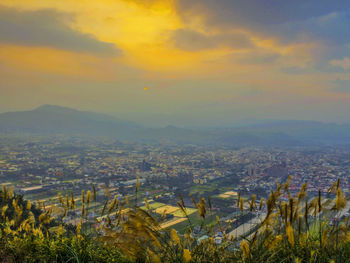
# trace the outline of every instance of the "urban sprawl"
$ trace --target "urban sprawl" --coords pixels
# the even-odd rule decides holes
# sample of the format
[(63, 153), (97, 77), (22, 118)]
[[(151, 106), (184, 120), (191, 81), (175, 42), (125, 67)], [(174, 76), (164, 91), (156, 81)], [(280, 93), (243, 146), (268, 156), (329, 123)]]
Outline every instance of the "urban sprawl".
[[(59, 196), (69, 196), (73, 193), (76, 199), (76, 209), (70, 212), (65, 218), (66, 223), (76, 224), (82, 212), (81, 200), (82, 190), (87, 191), (95, 187), (97, 194), (96, 202), (87, 208), (86, 222), (93, 218), (103, 219), (101, 212), (105, 203), (106, 194), (121, 200), (128, 198), (132, 204), (146, 209), (146, 200), (153, 215), (165, 218), (160, 225), (164, 228), (172, 227), (181, 233), (186, 229), (188, 219), (177, 204), (181, 195), (187, 210), (187, 215), (194, 226), (194, 233), (200, 240), (208, 237), (202, 230), (195, 202), (203, 198), (207, 201), (210, 197), (211, 209), (205, 219), (205, 224), (214, 224), (218, 217), (228, 234), (235, 236), (245, 234), (252, 230), (264, 213), (264, 209), (257, 211), (250, 211), (248, 201), (243, 212), (237, 204), (238, 195), (247, 201), (255, 194), (257, 206), (261, 198), (267, 198), (271, 190), (275, 188), (277, 183), (283, 183), (291, 176), (290, 186), (291, 194), (298, 193), (302, 185), (306, 181), (309, 198), (316, 196), (320, 190), (326, 201), (329, 194), (328, 189), (337, 179), (341, 178), (341, 185), (346, 195), (350, 194), (349, 190), (350, 168), (350, 146), (296, 147), (281, 148), (267, 147), (248, 147), (232, 148), (209, 146), (130, 143), (106, 139), (93, 140), (89, 139), (57, 137), (47, 138), (24, 138), (2, 137), (0, 141), (0, 183), (6, 187), (13, 187), (16, 193), (23, 194), (25, 198), (42, 205), (46, 208), (53, 207), (60, 208)], [(214, 237), (215, 243), (221, 243), (223, 234), (218, 228)], [(141, 184), (136, 194), (135, 188), (137, 183)], [(281, 198), (288, 200), (288, 195)]]

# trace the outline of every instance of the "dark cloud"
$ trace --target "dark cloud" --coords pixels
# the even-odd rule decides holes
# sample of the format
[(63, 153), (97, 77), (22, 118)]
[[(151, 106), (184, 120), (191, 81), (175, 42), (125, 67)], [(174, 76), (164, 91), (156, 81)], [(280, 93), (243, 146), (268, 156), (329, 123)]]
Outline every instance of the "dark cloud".
[(67, 23), (74, 21), (74, 16), (66, 13), (60, 13), (52, 9), (47, 9), (36, 11), (21, 11), (10, 8), (0, 7), (0, 42), (14, 44), (30, 46), (45, 46), (78, 52), (85, 52), (103, 55), (116, 55), (122, 53), (114, 44), (100, 41), (95, 38), (91, 35), (78, 32), (70, 28)]
[(350, 22), (350, 12), (334, 12), (318, 17), (313, 17), (303, 21), (299, 21), (287, 23), (279, 25), (275, 25), (271, 26), (265, 28), (265, 32), (278, 36), (282, 42), (302, 42), (319, 40), (324, 42), (328, 45), (345, 45), (350, 43), (350, 36), (349, 32)]
[(178, 0), (178, 5), (179, 13), (183, 15), (184, 19), (190, 20), (194, 14), (205, 13), (206, 25), (210, 27), (235, 28), (242, 28), (262, 36), (274, 36), (285, 42), (303, 41), (312, 39), (323, 40), (340, 44), (347, 42), (349, 44), (350, 36), (348, 29), (350, 26), (350, 1), (346, 0), (285, 0), (281, 1), (275, 0), (219, 0), (215, 1), (209, 0)]
[(190, 1), (186, 0), (179, 0), (178, 3), (180, 10), (185, 12), (189, 10), (192, 12), (201, 11), (200, 9), (209, 11), (209, 18), (212, 23), (231, 23), (243, 25), (246, 24), (250, 25), (254, 24), (267, 25), (280, 24), (304, 20), (314, 17), (323, 16), (329, 13), (343, 11), (346, 9), (350, 8), (350, 2), (347, 0), (287, 0), (280, 1), (274, 0), (219, 0), (215, 1), (209, 0), (194, 0)]
[(249, 48), (253, 46), (251, 41), (245, 34), (239, 33), (218, 34), (212, 35), (208, 35), (195, 31), (183, 29), (180, 29), (175, 31), (171, 32), (170, 39), (175, 45), (177, 47), (184, 50), (194, 51), (204, 49), (209, 49), (218, 47), (222, 46), (241, 49), (244, 48)]

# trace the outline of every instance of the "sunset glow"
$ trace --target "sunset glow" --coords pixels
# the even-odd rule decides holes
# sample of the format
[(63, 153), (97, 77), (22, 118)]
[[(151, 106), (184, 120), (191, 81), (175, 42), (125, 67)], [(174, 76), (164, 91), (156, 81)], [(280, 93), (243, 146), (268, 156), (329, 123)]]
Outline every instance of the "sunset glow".
[[(350, 121), (348, 114), (339, 114), (350, 110), (350, 35), (347, 29), (349, 9), (345, 1), (340, 8), (335, 4), (321, 4), (317, 10), (306, 12), (302, 1), (295, 1), (292, 7), (274, 8), (268, 0), (263, 6), (257, 1), (246, 1), (237, 12), (235, 4), (229, 1), (137, 0), (103, 0), (99, 1), (67, 0), (56, 1), (38, 0), (0, 0), (0, 66), (1, 112), (19, 109), (29, 109), (48, 103), (107, 113), (120, 117), (157, 124), (188, 124), (193, 118), (198, 125), (206, 125), (228, 123), (250, 118), (277, 119), (309, 119), (340, 122)], [(152, 85), (152, 97), (138, 92), (139, 86)], [(71, 94), (68, 101), (63, 94)], [(260, 6), (257, 14), (254, 6)]]

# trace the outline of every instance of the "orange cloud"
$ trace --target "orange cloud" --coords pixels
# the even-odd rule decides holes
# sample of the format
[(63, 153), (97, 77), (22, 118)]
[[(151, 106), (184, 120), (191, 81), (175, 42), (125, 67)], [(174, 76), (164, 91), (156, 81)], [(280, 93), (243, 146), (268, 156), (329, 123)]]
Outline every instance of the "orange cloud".
[(4, 65), (15, 69), (20, 72), (38, 72), (44, 74), (56, 74), (64, 76), (73, 76), (82, 78), (106, 80), (111, 79), (116, 79), (116, 75), (118, 75), (117, 59), (103, 58), (88, 54), (82, 53), (78, 53), (45, 47), (34, 47), (7, 45), (0, 45), (0, 59)]

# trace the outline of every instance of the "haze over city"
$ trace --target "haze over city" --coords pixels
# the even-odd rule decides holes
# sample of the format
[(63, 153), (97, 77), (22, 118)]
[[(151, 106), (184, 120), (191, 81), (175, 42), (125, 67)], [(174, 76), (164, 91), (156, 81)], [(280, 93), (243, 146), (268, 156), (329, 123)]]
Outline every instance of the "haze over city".
[(237, 1), (221, 0), (217, 1), (153, 0), (50, 1), (42, 0), (0, 0), (0, 112), (31, 110), (45, 104), (50, 104), (109, 114), (113, 116), (151, 126), (175, 125), (180, 126), (228, 126), (249, 120), (311, 120), (336, 123), (350, 123), (350, 66), (349, 1), (318, 1), (314, 0), (294, 1), (263, 1), (253, 0)]

